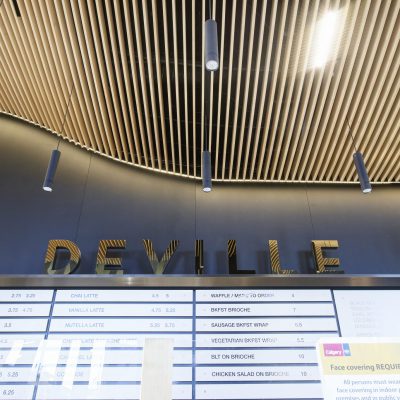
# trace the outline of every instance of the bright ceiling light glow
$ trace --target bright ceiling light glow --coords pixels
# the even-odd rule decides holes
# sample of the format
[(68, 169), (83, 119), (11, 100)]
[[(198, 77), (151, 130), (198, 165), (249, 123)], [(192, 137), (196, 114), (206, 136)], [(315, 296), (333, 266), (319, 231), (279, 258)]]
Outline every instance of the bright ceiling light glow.
[(311, 68), (319, 68), (325, 65), (329, 61), (332, 56), (335, 45), (340, 38), (340, 36), (343, 20), (343, 9), (338, 10), (333, 10), (326, 13), (317, 23), (313, 37), (313, 41), (310, 60), (310, 64)]

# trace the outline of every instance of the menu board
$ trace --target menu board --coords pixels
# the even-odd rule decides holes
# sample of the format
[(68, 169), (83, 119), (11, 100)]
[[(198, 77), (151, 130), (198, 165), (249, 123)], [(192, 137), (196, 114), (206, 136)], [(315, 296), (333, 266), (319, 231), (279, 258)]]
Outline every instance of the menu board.
[(393, 307), (397, 307), (400, 303), (400, 291), (392, 290), (335, 290), (334, 293), (342, 335), (346, 337), (388, 337), (386, 336), (400, 337), (400, 319), (393, 316)]
[[(350, 321), (359, 310), (347, 306), (361, 297), (379, 302), (379, 296), (368, 295), (368, 291), (355, 291), (320, 289), (161, 289), (157, 288), (141, 289), (122, 289), (0, 290), (0, 399), (52, 399), (139, 399), (142, 371), (143, 347), (146, 338), (172, 338), (174, 342), (173, 359), (173, 399), (323, 399), (315, 347), (318, 339), (340, 336), (340, 327), (353, 334)], [(368, 304), (369, 319), (373, 321), (376, 310)], [(380, 291), (385, 298), (388, 292)]]

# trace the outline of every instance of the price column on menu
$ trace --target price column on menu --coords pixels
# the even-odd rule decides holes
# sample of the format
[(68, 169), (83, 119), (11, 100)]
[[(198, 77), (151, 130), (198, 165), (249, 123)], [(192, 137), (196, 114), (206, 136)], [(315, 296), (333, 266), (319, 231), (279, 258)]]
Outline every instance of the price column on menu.
[(24, 400), (33, 398), (38, 369), (38, 365), (36, 361), (37, 351), (45, 337), (53, 296), (53, 290), (2, 290), (0, 292), (0, 399), (13, 399)]
[(189, 290), (58, 290), (56, 296), (48, 338), (53, 356), (53, 367), (47, 363), (41, 372), (36, 399), (116, 399), (139, 399), (142, 370), (143, 349), (145, 338), (170, 338), (174, 340), (173, 363), (173, 399), (192, 399), (192, 368), (193, 291)]
[(323, 398), (320, 382), (315, 345), (319, 337), (338, 336), (338, 331), (334, 307), (330, 290), (260, 290), (244, 289), (242, 290), (196, 290), (196, 358), (195, 363), (196, 399), (297, 399), (301, 398), (318, 399)]

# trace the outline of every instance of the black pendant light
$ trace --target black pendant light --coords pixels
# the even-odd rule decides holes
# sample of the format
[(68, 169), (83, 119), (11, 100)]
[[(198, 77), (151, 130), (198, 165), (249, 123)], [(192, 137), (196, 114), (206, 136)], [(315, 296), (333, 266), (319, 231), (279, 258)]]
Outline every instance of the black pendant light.
[(209, 77), (212, 72), (217, 70), (219, 66), (218, 49), (218, 43), (217, 24), (215, 20), (211, 19), (211, 0), (209, 0), (209, 19), (205, 23), (205, 62), (206, 76), (208, 83), (207, 85), (209, 89), (207, 99), (206, 97), (205, 126), (205, 145), (202, 154), (202, 176), (203, 192), (210, 192), (212, 189), (212, 177), (211, 158), (211, 154), (208, 148), (208, 115), (209, 109), (210, 87), (210, 81)]
[(218, 40), (217, 25), (216, 21), (212, 19), (208, 19), (205, 23), (205, 66), (208, 71), (214, 71), (218, 70), (219, 66), (218, 45)]
[(360, 183), (361, 189), (363, 193), (368, 193), (372, 191), (372, 189), (364, 162), (362, 153), (358, 151), (357, 151), (353, 154), (353, 158), (354, 162), (357, 172)]
[(58, 149), (54, 149), (52, 152), (50, 160), (48, 166), (46, 174), (43, 185), (43, 190), (51, 192), (53, 189), (53, 184), (56, 171), (59, 160), (61, 153)]
[[(57, 148), (53, 150), (50, 158), (46, 174), (43, 184), (43, 190), (48, 192), (52, 192), (54, 180), (58, 164), (61, 154), (60, 150), (59, 152), (60, 139), (59, 137)], [(66, 119), (70, 105), (73, 91), (75, 86), (73, 84), (70, 94), (66, 110), (64, 116), (61, 128), (60, 135), (61, 137), (64, 130)]]
[(211, 154), (208, 150), (203, 150), (202, 155), (202, 175), (203, 191), (206, 192), (210, 192), (212, 189), (212, 185), (211, 164)]
[(362, 153), (359, 151), (357, 149), (354, 138), (351, 131), (351, 127), (348, 120), (346, 115), (346, 120), (355, 151), (353, 155), (353, 160), (355, 165), (359, 180), (362, 192), (365, 194), (370, 193), (372, 190), (367, 170), (364, 161)]
[(205, 23), (204, 29), (205, 31), (205, 66), (207, 71), (214, 71), (218, 70), (219, 66), (218, 43), (218, 33), (216, 20), (212, 19), (211, 12), (211, 0), (209, 0), (209, 19)]

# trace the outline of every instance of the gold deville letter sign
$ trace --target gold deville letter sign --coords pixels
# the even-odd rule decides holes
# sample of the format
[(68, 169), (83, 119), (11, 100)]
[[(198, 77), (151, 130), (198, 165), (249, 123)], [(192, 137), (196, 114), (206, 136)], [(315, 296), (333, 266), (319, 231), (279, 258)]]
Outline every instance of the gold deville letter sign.
[(198, 275), (202, 275), (204, 271), (204, 261), (203, 244), (203, 240), (195, 240), (195, 273)]
[(125, 249), (126, 245), (126, 240), (100, 240), (99, 244), (99, 248), (97, 257), (96, 268), (96, 274), (123, 274), (124, 272), (122, 268), (122, 258), (106, 258), (108, 248), (109, 249)]
[[(340, 267), (340, 262), (338, 258), (327, 258), (323, 257), (322, 248), (330, 248), (337, 249), (339, 246), (337, 240), (313, 240), (312, 243), (316, 268), (316, 273), (342, 273), (342, 270), (336, 270), (335, 267)], [(330, 268), (325, 268), (328, 266)]]
[[(48, 244), (45, 260), (45, 272), (48, 274), (71, 274), (78, 268), (80, 260), (81, 253), (78, 247), (74, 242), (67, 240), (50, 240)], [(126, 240), (100, 240), (99, 245), (96, 264), (96, 274), (123, 274), (122, 257), (107, 257), (108, 250), (126, 249)], [(328, 258), (323, 256), (323, 249), (337, 249), (339, 245), (337, 240), (312, 240), (312, 248), (315, 264), (315, 274), (345, 273), (340, 267), (340, 262), (339, 258)], [(165, 273), (166, 268), (177, 249), (179, 244), (179, 240), (171, 240), (160, 260), (155, 251), (152, 240), (144, 238), (143, 243), (146, 254), (154, 273), (158, 275)], [(284, 268), (281, 265), (277, 240), (269, 240), (268, 245), (268, 250), (271, 268), (271, 273), (277, 275), (289, 275), (297, 273), (296, 269)], [(227, 254), (228, 258), (229, 274), (255, 274), (257, 270), (251, 269), (239, 269), (237, 263), (236, 240), (231, 239), (227, 243)], [(194, 251), (194, 273), (198, 275), (203, 275), (204, 271), (204, 241), (196, 239)], [(67, 251), (69, 256), (68, 262), (62, 267), (57, 268), (57, 259), (58, 251)], [(144, 273), (140, 271), (137, 273)]]
[(237, 263), (236, 246), (236, 240), (228, 240), (228, 253), (229, 273), (232, 274), (255, 274), (255, 270), (239, 270), (238, 267)]
[(152, 241), (147, 239), (143, 240), (144, 245), (147, 255), (152, 267), (155, 274), (163, 274), (168, 263), (175, 252), (178, 246), (179, 242), (178, 240), (172, 240), (169, 245), (165, 251), (160, 262), (154, 250)]
[[(78, 267), (80, 261), (81, 253), (79, 249), (76, 244), (71, 241), (67, 240), (50, 240), (48, 246), (45, 258), (45, 271), (49, 274), (70, 274), (74, 272)], [(58, 249), (63, 249), (69, 251), (70, 257), (69, 262), (65, 266), (61, 268), (55, 269), (56, 258), (56, 254)]]
[(280, 263), (279, 251), (278, 246), (278, 242), (275, 240), (270, 240), (269, 243), (269, 250), (271, 266), (272, 274), (287, 275), (296, 273), (296, 271), (292, 269), (282, 269)]

